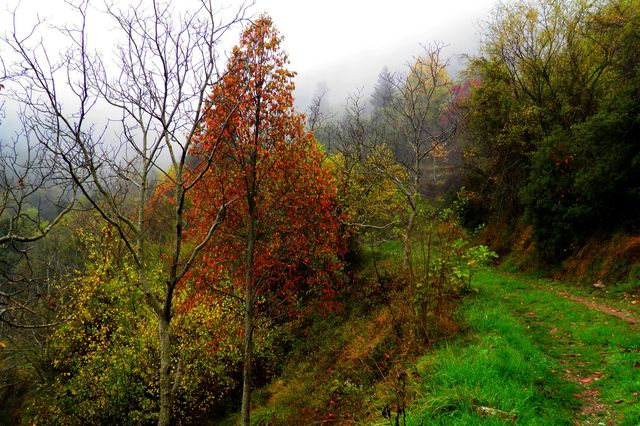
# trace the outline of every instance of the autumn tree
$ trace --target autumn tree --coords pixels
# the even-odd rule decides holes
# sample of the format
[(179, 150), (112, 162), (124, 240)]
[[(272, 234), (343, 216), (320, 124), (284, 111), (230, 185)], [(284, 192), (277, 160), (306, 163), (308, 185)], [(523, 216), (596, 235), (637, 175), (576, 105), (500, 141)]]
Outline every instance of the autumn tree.
[[(144, 295), (144, 300), (157, 321), (159, 357), (159, 392), (158, 425), (169, 425), (174, 397), (180, 382), (181, 368), (171, 344), (171, 321), (174, 316), (174, 295), (177, 284), (192, 267), (202, 249), (222, 220), (227, 203), (222, 200), (201, 239), (188, 246), (183, 244), (185, 232), (185, 200), (203, 174), (186, 174), (187, 169), (194, 166), (188, 155), (193, 145), (204, 114), (218, 102), (217, 98), (208, 98), (208, 91), (217, 78), (217, 47), (221, 36), (244, 16), (244, 4), (226, 18), (207, 0), (194, 2), (188, 10), (179, 14), (166, 1), (153, 0), (121, 9), (115, 4), (108, 5), (103, 13), (91, 8), (88, 0), (70, 5), (75, 17), (54, 28), (55, 38), (44, 31), (52, 29), (41, 20), (31, 29), (17, 27), (19, 9), (14, 12), (14, 25), (3, 38), (3, 56), (10, 74), (17, 76), (7, 90), (12, 101), (20, 104), (21, 118), (31, 132), (30, 139), (37, 142), (60, 165), (59, 172), (81, 193), (84, 205), (95, 209), (101, 218), (115, 230), (113, 235), (124, 244), (135, 270), (134, 283)], [(172, 231), (164, 252), (166, 263), (162, 269), (151, 273), (150, 266), (157, 253), (149, 238), (149, 219), (152, 214), (147, 205), (156, 175), (165, 176), (172, 194), (172, 212), (167, 224)], [(92, 46), (94, 19), (105, 19), (113, 29), (110, 34), (114, 38), (115, 51), (99, 52)], [(198, 158), (195, 166), (204, 172), (211, 163), (212, 155)]]
[(65, 320), (55, 327), (45, 347), (40, 348), (38, 356), (31, 358), (42, 378), (38, 384), (39, 392), (30, 394), (25, 401), (24, 409), (32, 423), (77, 424), (81, 423), (100, 424), (151, 423), (157, 418), (153, 397), (158, 385), (158, 369), (154, 367), (154, 357), (157, 352), (153, 314), (140, 303), (144, 297), (141, 289), (131, 285), (136, 274), (123, 245), (114, 235), (114, 229), (96, 220), (95, 212), (85, 213), (90, 222), (75, 232), (80, 247), (86, 255), (78, 269), (66, 276), (68, 291), (65, 304), (60, 309)]
[(237, 200), (227, 209), (225, 221), (206, 247), (202, 264), (193, 278), (203, 291), (210, 290), (220, 295), (227, 295), (241, 302), (244, 314), (244, 361), (241, 417), (243, 425), (250, 423), (250, 404), (255, 324), (260, 308), (274, 312), (285, 310), (310, 291), (330, 292), (334, 273), (339, 270), (341, 247), (334, 210), (335, 188), (328, 171), (322, 164), (322, 155), (314, 138), (304, 130), (304, 117), (293, 110), (293, 73), (286, 68), (289, 59), (281, 48), (282, 39), (267, 16), (262, 16), (243, 31), (239, 45), (233, 49), (224, 78), (214, 86), (210, 101), (222, 100), (206, 111), (197, 146), (191, 152), (196, 160), (213, 156), (214, 166), (207, 169), (195, 168), (192, 173), (204, 173), (204, 179), (197, 186), (192, 198), (191, 219), (194, 223), (193, 239), (198, 242), (207, 232), (207, 225), (217, 214), (209, 208), (225, 199)]
[[(54, 327), (44, 346), (19, 348), (31, 362), (27, 367), (17, 368), (0, 378), (3, 388), (3, 408), (12, 408), (10, 400), (17, 399), (15, 423), (19, 423), (20, 413), (32, 423), (85, 424), (152, 424), (157, 418), (157, 397), (159, 386), (159, 372), (156, 366), (157, 349), (157, 324), (152, 311), (145, 307), (143, 291), (134, 284), (136, 272), (124, 245), (114, 235), (114, 229), (97, 220), (95, 212), (88, 212), (73, 218), (84, 224), (74, 232), (84, 257), (74, 272), (67, 275), (65, 303), (58, 308), (65, 321)], [(242, 370), (241, 336), (237, 332), (236, 318), (240, 316), (232, 300), (204, 300), (186, 311), (183, 307), (192, 303), (193, 288), (176, 293), (176, 309), (179, 313), (172, 321), (172, 340), (175, 352), (184, 363), (183, 376), (173, 406), (174, 420), (177, 424), (202, 424), (229, 413), (229, 400), (238, 388), (237, 378)], [(279, 346), (280, 333), (263, 333), (254, 344), (265, 368), (277, 368), (286, 348)], [(9, 345), (0, 350), (0, 367), (4, 370), (19, 357), (15, 338), (2, 340)], [(164, 259), (160, 257), (148, 266), (151, 274), (162, 270)], [(258, 325), (266, 328), (266, 320)]]
[(538, 0), (534, 2), (519, 1), (509, 4), (500, 4), (494, 10), (490, 21), (485, 24), (483, 51), (485, 57), (500, 64), (509, 77), (514, 96), (521, 101), (536, 108), (532, 113), (532, 119), (546, 131), (556, 125), (567, 127), (594, 114), (607, 88), (607, 70), (612, 64), (620, 45), (616, 28), (621, 22), (614, 21), (625, 14), (626, 2), (594, 2), (581, 1), (569, 2), (558, 0)]

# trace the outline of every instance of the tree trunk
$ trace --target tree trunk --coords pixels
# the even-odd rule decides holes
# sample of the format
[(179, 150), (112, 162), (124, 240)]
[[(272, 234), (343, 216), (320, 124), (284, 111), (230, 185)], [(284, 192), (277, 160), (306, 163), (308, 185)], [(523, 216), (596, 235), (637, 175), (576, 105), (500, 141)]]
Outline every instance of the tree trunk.
[(244, 323), (244, 355), (243, 378), (242, 404), (241, 409), (242, 425), (246, 426), (250, 425), (250, 413), (251, 409), (250, 405), (251, 391), (251, 385), (250, 383), (252, 370), (253, 342), (252, 336), (253, 332), (254, 311), (253, 298), (248, 291), (246, 299), (246, 305)]
[(409, 219), (402, 235), (403, 243), (403, 268), (408, 282), (409, 294), (409, 302), (413, 319), (415, 336), (421, 336), (422, 332), (422, 322), (420, 304), (416, 299), (416, 280), (413, 266), (412, 251), (411, 234), (413, 230), (417, 213), (417, 201), (415, 199)]
[(243, 385), (241, 411), (242, 425), (246, 426), (250, 425), (250, 417), (251, 377), (253, 350), (253, 331), (255, 308), (255, 283), (253, 266), (256, 240), (256, 220), (254, 214), (255, 210), (254, 197), (250, 195), (248, 198), (249, 211), (250, 219), (248, 224), (246, 262), (245, 268), (245, 305), (244, 328), (244, 354), (243, 377)]
[(159, 327), (160, 361), (160, 379), (159, 383), (160, 397), (160, 408), (158, 420), (158, 426), (168, 426), (171, 420), (172, 402), (172, 393), (170, 375), (171, 349), (170, 330), (170, 322), (162, 316), (158, 315)]
[[(261, 96), (259, 92), (256, 101), (253, 142), (253, 147), (249, 155), (249, 172), (247, 178), (247, 207), (248, 221), (245, 272), (245, 293), (244, 350), (243, 383), (241, 411), (242, 426), (250, 426), (250, 417), (251, 377), (253, 350), (253, 330), (255, 310), (256, 286), (254, 274), (254, 259), (257, 236), (257, 213), (256, 215), (258, 149), (260, 145), (261, 111)], [(261, 88), (265, 81), (260, 81), (257, 86)]]
[(415, 220), (417, 213), (417, 208), (413, 207), (402, 237), (403, 241), (403, 268), (409, 283), (411, 296), (413, 297), (415, 293), (414, 289), (415, 285), (415, 275), (413, 269), (411, 238), (411, 234), (413, 230)]
[(403, 269), (407, 279), (409, 286), (410, 297), (414, 297), (414, 280), (412, 263), (411, 258), (411, 243), (410, 238), (409, 231), (405, 229), (405, 233), (402, 235), (403, 247)]

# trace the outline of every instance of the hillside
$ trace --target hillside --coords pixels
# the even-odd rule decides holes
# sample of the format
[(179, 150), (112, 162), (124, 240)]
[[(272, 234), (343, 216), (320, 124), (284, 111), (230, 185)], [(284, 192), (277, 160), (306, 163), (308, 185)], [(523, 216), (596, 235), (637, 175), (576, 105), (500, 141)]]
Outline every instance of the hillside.
[(316, 325), (310, 342), (288, 361), (283, 374), (261, 392), (261, 403), (255, 414), (256, 424), (393, 424), (424, 425), (521, 424), (525, 425), (578, 424), (637, 425), (640, 419), (640, 311), (635, 303), (638, 296), (620, 295), (604, 298), (604, 291), (587, 296), (574, 294), (575, 288), (547, 280), (535, 279), (487, 269), (478, 274), (455, 316), (459, 326), (450, 326), (447, 333), (424, 348), (411, 352), (394, 347), (388, 318), (393, 310), (383, 304), (367, 312), (355, 312), (350, 316)]

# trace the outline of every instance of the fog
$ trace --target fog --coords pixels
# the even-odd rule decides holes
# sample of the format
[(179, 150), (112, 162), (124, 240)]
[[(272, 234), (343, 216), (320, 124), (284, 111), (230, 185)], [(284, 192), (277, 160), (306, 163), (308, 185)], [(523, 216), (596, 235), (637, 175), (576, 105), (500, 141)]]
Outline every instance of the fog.
[[(320, 86), (327, 90), (325, 104), (335, 109), (340, 108), (349, 94), (359, 90), (366, 96), (370, 94), (383, 67), (387, 66), (390, 71), (399, 71), (421, 53), (421, 44), (439, 42), (445, 45), (444, 55), (451, 58), (449, 72), (453, 75), (463, 67), (462, 54), (475, 54), (479, 45), (479, 23), (488, 17), (495, 0), (398, 0), (392, 1), (342, 0), (306, 1), (284, 0), (256, 0), (249, 10), (249, 17), (267, 12), (284, 38), (284, 47), (290, 58), (290, 68), (297, 72), (295, 97), (297, 109), (305, 111)], [(26, 34), (38, 16), (48, 25), (49, 21), (65, 22), (66, 18), (62, 11), (69, 10), (62, 0), (53, 0), (44, 3), (36, 0), (21, 0), (18, 26)], [(18, 4), (18, 0), (7, 0), (0, 8), (0, 28), (4, 31), (10, 28), (10, 11)], [(96, 25), (90, 31), (92, 41), (109, 49), (109, 28)], [(239, 29), (226, 35), (221, 46), (222, 58), (238, 40)], [(234, 8), (240, 4), (240, 0), (225, 0), (215, 3), (222, 8)], [(6, 142), (7, 126), (13, 117), (6, 117), (3, 124)], [(118, 6), (125, 6), (130, 0), (115, 1)], [(102, 9), (103, 1), (94, 1), (95, 8)], [(177, 7), (182, 2), (174, 2)]]
[(366, 97), (372, 90), (379, 73), (385, 65), (391, 71), (399, 71), (421, 53), (421, 45), (438, 42), (447, 46), (443, 53), (447, 57), (451, 57), (449, 72), (453, 75), (462, 68), (462, 55), (477, 53), (480, 41), (480, 22), (488, 18), (496, 0), (454, 0), (444, 1), (422, 0), (370, 1), (360, 0), (311, 2), (272, 0), (257, 0), (255, 7), (256, 12), (267, 11), (272, 17), (276, 26), (285, 37), (284, 46), (289, 54), (292, 70), (299, 72), (296, 81), (296, 105), (299, 109), (306, 110), (320, 83), (329, 89), (325, 99), (329, 105), (340, 108), (348, 94), (361, 89)]

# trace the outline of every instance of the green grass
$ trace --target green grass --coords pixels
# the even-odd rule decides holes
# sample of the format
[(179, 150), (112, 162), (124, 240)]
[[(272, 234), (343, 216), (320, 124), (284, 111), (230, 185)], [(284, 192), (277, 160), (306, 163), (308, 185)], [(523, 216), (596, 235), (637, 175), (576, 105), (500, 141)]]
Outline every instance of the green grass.
[[(470, 298), (462, 308), (469, 328), (466, 334), (437, 348), (418, 360), (416, 367), (419, 378), (414, 382), (417, 398), (409, 409), (408, 424), (442, 425), (509, 424), (515, 417), (517, 424), (536, 425), (572, 424), (574, 419), (580, 419), (580, 400), (574, 396), (582, 391), (582, 385), (569, 380), (569, 377), (580, 378), (599, 372), (603, 377), (586, 386), (598, 391), (600, 401), (609, 408), (601, 416), (623, 425), (636, 425), (640, 423), (640, 400), (634, 392), (640, 392), (640, 336), (638, 328), (560, 297), (550, 292), (533, 288), (530, 282), (505, 277), (490, 271), (482, 271), (473, 282), (478, 294)], [(486, 407), (496, 410), (489, 414), (478, 407)]]

